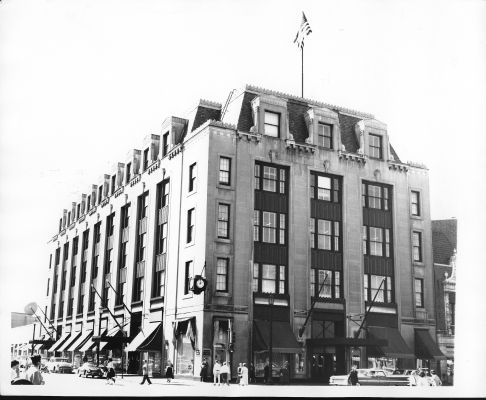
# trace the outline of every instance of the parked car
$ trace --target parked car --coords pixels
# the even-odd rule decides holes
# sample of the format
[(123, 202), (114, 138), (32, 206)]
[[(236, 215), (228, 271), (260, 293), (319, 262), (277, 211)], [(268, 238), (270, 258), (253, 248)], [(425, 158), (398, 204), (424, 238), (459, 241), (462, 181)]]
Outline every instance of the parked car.
[(52, 357), (47, 363), (46, 365), (49, 372), (62, 373), (72, 373), (73, 371), (71, 363), (69, 363), (67, 358), (57, 357)]
[(85, 377), (85, 378), (89, 376), (93, 378), (96, 377), (102, 377), (103, 375), (101, 368), (92, 363), (86, 362), (81, 366), (79, 367), (77, 372), (79, 377)]
[[(417, 383), (414, 376), (410, 375), (398, 375), (388, 374), (387, 371), (380, 369), (357, 369), (359, 382), (360, 385), (381, 386), (416, 386)], [(348, 385), (348, 375), (339, 375), (335, 376), (331, 376), (328, 383), (331, 385), (343, 386)]]
[(391, 373), (394, 375), (414, 375), (416, 372), (416, 370), (410, 369), (396, 369)]

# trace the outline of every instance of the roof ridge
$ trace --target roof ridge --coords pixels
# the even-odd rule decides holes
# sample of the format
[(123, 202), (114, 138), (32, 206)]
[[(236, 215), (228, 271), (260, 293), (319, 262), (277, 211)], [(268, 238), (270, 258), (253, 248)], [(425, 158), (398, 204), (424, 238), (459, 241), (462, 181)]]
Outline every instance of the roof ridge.
[(257, 86), (249, 84), (246, 84), (245, 90), (248, 90), (283, 97), (290, 99), (308, 103), (319, 106), (338, 110), (338, 111), (352, 115), (370, 119), (375, 119), (374, 115), (369, 113), (361, 112), (357, 110), (352, 109), (328, 103), (321, 102), (313, 99), (304, 98), (294, 95)]

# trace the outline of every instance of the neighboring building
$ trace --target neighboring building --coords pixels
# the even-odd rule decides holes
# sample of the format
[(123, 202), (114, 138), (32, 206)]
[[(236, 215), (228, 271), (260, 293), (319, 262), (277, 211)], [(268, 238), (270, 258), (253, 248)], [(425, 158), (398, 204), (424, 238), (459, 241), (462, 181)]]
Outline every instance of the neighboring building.
[[(142, 358), (147, 358), (153, 374), (160, 374), (168, 360), (174, 363), (176, 375), (198, 377), (202, 359), (207, 358), (211, 369), (215, 358), (230, 361), (234, 377), (238, 362), (254, 363), (258, 379), (262, 377), (271, 340), (274, 366), (280, 367), (288, 360), (291, 380), (313, 379), (325, 383), (330, 375), (347, 371), (353, 361), (363, 367), (368, 365), (411, 368), (431, 360), (443, 357), (435, 343), (432, 243), (428, 175), (425, 166), (402, 162), (390, 143), (386, 125), (372, 115), (247, 85), (242, 91), (235, 93), (224, 108), (220, 104), (201, 100), (188, 118), (170, 117), (162, 124), (160, 135), (147, 135), (142, 149), (131, 151), (124, 163), (118, 163), (63, 214), (49, 248), (52, 266), (49, 270), (47, 312), (57, 329), (58, 340), (49, 351), (60, 351), (77, 361), (84, 359), (102, 360), (110, 355), (126, 365), (131, 373), (139, 370)], [(205, 275), (209, 287), (199, 296), (191, 291), (194, 276)], [(314, 300), (316, 304), (302, 337), (298, 336)], [(355, 334), (374, 298), (373, 305), (359, 334)]]
[(17, 312), (11, 312), (11, 328), (15, 328), (15, 327), (27, 325), (31, 324), (35, 322), (35, 318), (34, 316), (23, 313)]
[(436, 323), (437, 343), (447, 359), (440, 362), (440, 376), (444, 382), (453, 383), (454, 359), (455, 312), (456, 296), (456, 260), (457, 238), (457, 219), (449, 219), (447, 220), (436, 220), (432, 221), (434, 268)]

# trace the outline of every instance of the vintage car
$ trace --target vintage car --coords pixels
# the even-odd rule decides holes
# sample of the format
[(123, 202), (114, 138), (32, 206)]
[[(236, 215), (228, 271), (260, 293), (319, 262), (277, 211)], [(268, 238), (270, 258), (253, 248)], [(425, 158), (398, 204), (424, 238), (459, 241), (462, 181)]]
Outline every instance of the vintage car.
[[(359, 383), (360, 385), (379, 386), (416, 386), (417, 383), (414, 375), (396, 375), (390, 374), (383, 370), (379, 369), (357, 369)], [(329, 380), (329, 385), (344, 386), (348, 385), (348, 375), (339, 375), (337, 376), (331, 376)]]
[(53, 357), (47, 362), (46, 366), (49, 372), (60, 373), (73, 373), (73, 370), (72, 365), (68, 360), (67, 358), (57, 357)]
[(92, 363), (86, 361), (83, 365), (78, 368), (77, 372), (79, 377), (85, 377), (85, 378), (89, 376), (93, 378), (96, 377), (102, 377), (103, 375), (101, 368)]

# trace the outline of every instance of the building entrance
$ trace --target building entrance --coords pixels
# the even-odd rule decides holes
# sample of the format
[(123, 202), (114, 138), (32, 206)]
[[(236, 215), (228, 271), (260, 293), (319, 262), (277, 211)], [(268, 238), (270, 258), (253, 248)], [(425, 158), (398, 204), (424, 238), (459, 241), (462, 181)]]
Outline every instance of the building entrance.
[(313, 381), (324, 383), (328, 383), (331, 376), (336, 374), (336, 356), (335, 352), (333, 353), (324, 351), (313, 351), (311, 359), (312, 364), (311, 367), (311, 377)]

